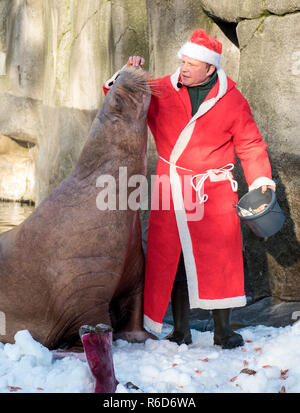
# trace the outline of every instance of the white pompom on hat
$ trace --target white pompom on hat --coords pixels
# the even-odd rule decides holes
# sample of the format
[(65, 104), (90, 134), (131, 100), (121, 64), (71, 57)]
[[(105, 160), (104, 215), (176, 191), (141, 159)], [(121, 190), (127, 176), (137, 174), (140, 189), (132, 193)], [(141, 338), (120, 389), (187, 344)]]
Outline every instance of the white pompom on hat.
[(220, 66), (222, 49), (222, 43), (206, 33), (204, 29), (196, 29), (192, 35), (189, 41), (184, 44), (178, 52), (178, 57), (181, 59), (184, 55), (213, 65), (217, 68), (221, 67)]

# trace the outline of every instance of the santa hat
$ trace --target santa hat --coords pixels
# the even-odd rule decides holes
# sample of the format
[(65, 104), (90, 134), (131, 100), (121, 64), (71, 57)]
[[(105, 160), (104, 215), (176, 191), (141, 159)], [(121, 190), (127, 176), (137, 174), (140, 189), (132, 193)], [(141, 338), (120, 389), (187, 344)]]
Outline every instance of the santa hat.
[(181, 59), (184, 55), (213, 65), (219, 68), (221, 59), (222, 47), (222, 43), (206, 33), (204, 29), (196, 29), (192, 35), (189, 41), (184, 44), (181, 48), (178, 53), (178, 57)]

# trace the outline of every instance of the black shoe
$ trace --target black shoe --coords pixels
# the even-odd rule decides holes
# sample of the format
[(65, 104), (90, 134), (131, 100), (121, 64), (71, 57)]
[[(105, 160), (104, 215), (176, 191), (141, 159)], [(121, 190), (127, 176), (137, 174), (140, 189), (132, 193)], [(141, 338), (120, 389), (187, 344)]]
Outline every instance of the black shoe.
[(230, 308), (226, 309), (217, 309), (212, 311), (213, 315), (214, 323), (214, 345), (221, 345), (223, 349), (232, 349), (244, 345), (244, 341), (242, 336), (231, 329), (230, 325), (231, 309)]
[(183, 344), (187, 344), (188, 345), (192, 343), (192, 337), (190, 331), (186, 332), (185, 334), (181, 332), (177, 331), (175, 331), (174, 329), (163, 339), (166, 339), (172, 342), (176, 342), (179, 345)]
[(240, 334), (233, 332), (232, 333), (232, 334), (228, 336), (219, 337), (215, 335), (214, 336), (214, 343), (215, 345), (219, 345), (224, 349), (232, 349), (244, 345), (244, 341), (242, 336)]
[(192, 343), (192, 338), (189, 326), (189, 309), (190, 311), (187, 283), (186, 279), (185, 281), (175, 281), (173, 287), (171, 297), (171, 302), (174, 325), (173, 331), (164, 338), (172, 342), (175, 342), (179, 345), (183, 344), (187, 344), (187, 345)]

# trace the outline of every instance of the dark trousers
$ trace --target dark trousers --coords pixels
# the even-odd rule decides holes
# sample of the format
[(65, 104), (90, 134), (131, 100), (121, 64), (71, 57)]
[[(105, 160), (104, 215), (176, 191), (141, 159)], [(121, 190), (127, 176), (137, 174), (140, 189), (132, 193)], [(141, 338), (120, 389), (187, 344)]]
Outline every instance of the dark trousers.
[(186, 273), (185, 268), (183, 254), (181, 250), (181, 252), (180, 258), (179, 262), (175, 278), (174, 282), (183, 281), (187, 280), (186, 279)]

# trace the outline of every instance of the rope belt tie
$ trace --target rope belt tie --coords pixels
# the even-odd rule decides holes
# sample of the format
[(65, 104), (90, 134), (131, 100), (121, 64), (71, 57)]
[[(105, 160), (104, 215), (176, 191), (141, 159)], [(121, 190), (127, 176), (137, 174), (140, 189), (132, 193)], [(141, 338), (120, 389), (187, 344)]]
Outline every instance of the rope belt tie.
[[(238, 184), (236, 180), (234, 180), (231, 172), (234, 168), (234, 164), (230, 163), (223, 167), (216, 169), (210, 169), (205, 172), (206, 173), (193, 175), (191, 179), (191, 185), (196, 192), (197, 192), (200, 204), (205, 203), (208, 199), (208, 195), (206, 194), (201, 195), (201, 191), (205, 181), (209, 177), (211, 181), (228, 180), (230, 181), (233, 192), (237, 192)], [(160, 156), (158, 157), (168, 164), (180, 169), (188, 171), (193, 172), (193, 170), (182, 167), (170, 162)], [(195, 186), (193, 181), (198, 177), (202, 177)]]
[[(224, 180), (229, 180), (233, 191), (237, 193), (238, 185), (237, 180), (234, 180), (231, 171), (233, 170), (234, 166), (231, 162), (223, 167), (216, 169), (212, 169), (208, 170), (203, 174), (197, 174), (191, 177), (191, 184), (194, 189), (197, 193), (200, 201), (200, 204), (205, 203), (208, 199), (208, 195), (206, 194), (201, 195), (201, 191), (204, 186), (204, 183), (207, 178), (211, 178), (211, 181)], [(202, 177), (195, 186), (194, 179), (198, 177)]]

